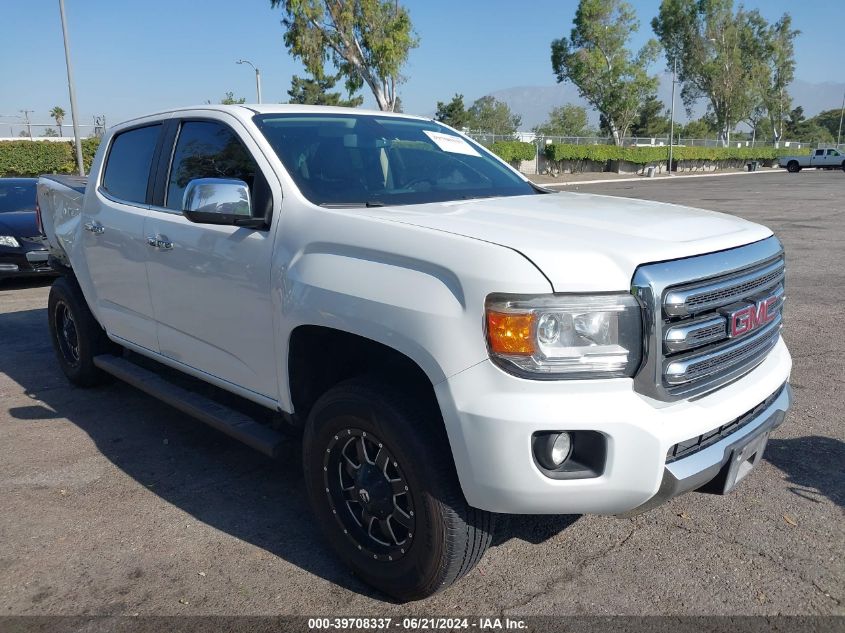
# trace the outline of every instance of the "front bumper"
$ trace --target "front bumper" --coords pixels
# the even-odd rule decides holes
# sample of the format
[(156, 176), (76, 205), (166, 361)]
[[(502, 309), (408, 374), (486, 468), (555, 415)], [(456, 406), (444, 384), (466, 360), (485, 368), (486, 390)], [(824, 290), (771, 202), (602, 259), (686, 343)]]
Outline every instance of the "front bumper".
[(17, 248), (0, 247), (0, 278), (49, 275), (55, 275), (56, 271), (48, 264), (48, 251), (43, 248), (33, 248), (24, 242), (23, 247)]
[[(762, 363), (742, 378), (701, 398), (670, 403), (653, 400), (634, 392), (631, 379), (564, 381), (532, 381), (513, 377), (486, 361), (466, 370), (435, 387), (443, 413), (460, 482), (467, 501), (475, 507), (500, 513), (537, 514), (593, 513), (598, 514), (632, 514), (645, 511), (677, 494), (699, 488), (718, 477), (739, 445), (780, 425), (790, 404), (790, 390), (784, 387), (791, 369), (791, 358), (782, 338)], [(570, 431), (587, 430), (600, 432), (606, 439), (607, 455), (604, 469), (598, 477), (560, 480), (547, 477), (532, 458), (531, 437), (537, 431)], [(667, 453), (677, 444), (687, 444), (691, 437), (707, 436), (749, 413), (782, 389), (781, 393), (730, 435), (694, 453), (667, 464)]]

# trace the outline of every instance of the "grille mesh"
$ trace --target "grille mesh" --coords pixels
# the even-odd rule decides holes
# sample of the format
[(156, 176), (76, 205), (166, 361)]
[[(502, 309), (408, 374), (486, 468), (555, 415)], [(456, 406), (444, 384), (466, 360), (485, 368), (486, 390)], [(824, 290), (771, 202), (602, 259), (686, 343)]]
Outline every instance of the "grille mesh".
[(729, 303), (732, 299), (741, 298), (754, 293), (758, 290), (761, 290), (774, 283), (784, 274), (784, 268), (780, 267), (779, 269), (771, 272), (765, 276), (736, 285), (705, 293), (694, 295), (686, 301), (687, 306), (694, 309), (699, 306), (717, 302), (722, 304)]

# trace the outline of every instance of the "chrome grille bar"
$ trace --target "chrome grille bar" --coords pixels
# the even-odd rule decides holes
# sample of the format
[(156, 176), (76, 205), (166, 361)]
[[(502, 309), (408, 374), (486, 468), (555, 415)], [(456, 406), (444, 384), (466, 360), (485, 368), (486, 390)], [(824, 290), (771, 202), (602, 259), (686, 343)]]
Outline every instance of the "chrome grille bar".
[(724, 316), (715, 316), (667, 328), (664, 338), (664, 345), (667, 352), (680, 352), (704, 345), (711, 342), (723, 339), (727, 336), (727, 322)]
[(696, 286), (692, 288), (673, 290), (666, 295), (663, 304), (665, 313), (671, 317), (684, 316), (700, 313), (712, 308), (726, 305), (738, 300), (760, 292), (778, 284), (784, 279), (785, 269), (783, 260), (780, 259), (758, 270), (735, 277), (726, 278), (703, 286)]

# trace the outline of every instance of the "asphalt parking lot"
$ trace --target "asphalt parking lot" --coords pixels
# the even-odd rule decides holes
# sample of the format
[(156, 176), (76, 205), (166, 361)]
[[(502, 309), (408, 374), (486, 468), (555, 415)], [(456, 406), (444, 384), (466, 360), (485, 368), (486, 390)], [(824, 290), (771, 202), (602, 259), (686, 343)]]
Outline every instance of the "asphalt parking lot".
[(138, 614), (465, 615), (664, 614), (845, 614), (845, 522), (842, 515), (845, 502), (845, 342), (841, 323), (845, 290), (845, 173), (804, 171), (798, 174), (775, 173), (570, 186), (572, 190), (668, 201), (728, 212), (771, 226), (782, 239), (788, 254), (788, 300), (784, 336), (792, 352), (795, 405), (786, 423), (773, 434), (760, 468), (729, 497), (689, 494), (635, 519), (586, 516), (513, 517), (503, 521), (494, 545), (478, 567), (456, 586), (419, 604), (397, 605), (358, 581), (330, 554), (316, 530), (308, 509), (298, 460), (274, 462), (120, 383), (88, 391), (70, 387), (58, 370), (47, 335), (47, 283), (5, 282), (0, 290), (0, 614)]

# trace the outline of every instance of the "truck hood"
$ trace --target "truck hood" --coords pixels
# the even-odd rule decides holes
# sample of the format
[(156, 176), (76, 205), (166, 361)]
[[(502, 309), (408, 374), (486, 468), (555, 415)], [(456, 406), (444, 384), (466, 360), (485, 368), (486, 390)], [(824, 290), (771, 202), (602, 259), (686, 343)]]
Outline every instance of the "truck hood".
[(551, 194), (483, 199), (368, 209), (368, 214), (382, 219), (456, 234), (496, 244), (516, 250), (532, 261), (548, 278), (556, 292), (628, 291), (635, 268), (642, 264), (681, 258), (733, 248), (764, 239), (772, 234), (767, 228), (727, 214), (664, 203), (597, 195), (563, 192)]

